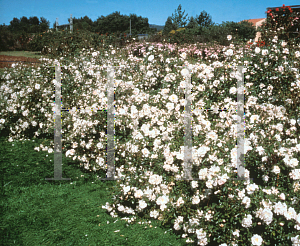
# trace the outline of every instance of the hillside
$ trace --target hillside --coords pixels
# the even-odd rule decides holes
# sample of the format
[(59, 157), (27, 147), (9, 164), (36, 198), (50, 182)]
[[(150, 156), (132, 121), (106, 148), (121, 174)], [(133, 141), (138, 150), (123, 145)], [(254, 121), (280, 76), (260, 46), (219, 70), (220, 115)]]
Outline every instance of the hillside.
[(161, 25), (149, 24), (149, 27), (152, 28), (157, 28), (157, 31), (163, 30), (164, 26)]

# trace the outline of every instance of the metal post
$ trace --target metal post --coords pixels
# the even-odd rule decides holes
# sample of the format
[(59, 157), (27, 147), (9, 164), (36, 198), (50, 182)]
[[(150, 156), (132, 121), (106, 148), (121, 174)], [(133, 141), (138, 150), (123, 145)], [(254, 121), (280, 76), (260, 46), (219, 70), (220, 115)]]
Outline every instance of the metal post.
[(55, 125), (54, 146), (54, 178), (45, 178), (45, 180), (72, 180), (69, 178), (62, 178), (62, 145), (61, 141), (62, 137), (61, 132), (61, 83), (61, 68), (59, 63), (55, 67), (55, 119), (54, 117)]
[(130, 20), (130, 38), (131, 36), (131, 18)]
[(74, 32), (73, 31), (73, 25), (72, 14), (70, 14), (70, 33)]
[(57, 30), (58, 25), (58, 18), (56, 18), (56, 32), (58, 29)]

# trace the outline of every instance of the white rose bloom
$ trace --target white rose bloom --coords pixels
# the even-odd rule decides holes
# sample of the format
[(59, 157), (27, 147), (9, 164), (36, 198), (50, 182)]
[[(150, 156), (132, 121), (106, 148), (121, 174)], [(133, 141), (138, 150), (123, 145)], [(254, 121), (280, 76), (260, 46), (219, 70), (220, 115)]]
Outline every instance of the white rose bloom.
[(185, 52), (183, 52), (180, 56), (184, 59), (186, 59), (186, 55), (187, 56)]
[(233, 54), (233, 50), (232, 49), (228, 49), (225, 53), (226, 56), (232, 56)]
[(156, 184), (157, 185), (161, 183), (162, 181), (162, 177), (158, 175), (155, 174), (153, 175), (149, 178), (149, 183), (152, 184)]
[(262, 241), (263, 241), (261, 236), (260, 236), (256, 234), (251, 238), (251, 240), (252, 244), (256, 246), (258, 246), (262, 245)]
[(146, 77), (147, 75), (147, 77), (151, 77), (153, 75), (153, 71), (147, 71)]
[(248, 193), (249, 194), (255, 193), (254, 192), (255, 190), (260, 188), (255, 184), (250, 184), (248, 185), (247, 185), (246, 189)]
[(200, 200), (199, 196), (193, 196), (192, 203), (193, 204), (199, 204)]
[(231, 35), (227, 35), (227, 39), (230, 41), (232, 38), (232, 36)]
[(181, 72), (182, 76), (185, 77), (189, 76), (189, 72), (187, 68), (186, 70), (185, 67)]
[(154, 55), (150, 55), (148, 58), (148, 61), (152, 62), (154, 59)]
[(295, 180), (296, 180), (300, 179), (300, 169), (293, 169), (295, 170), (291, 170), (293, 171), (289, 173), (290, 177)]
[(290, 164), (291, 167), (295, 167), (298, 166), (299, 161), (295, 158), (294, 158), (292, 159), (291, 159), (289, 164)]
[(169, 202), (169, 198), (168, 197), (164, 195), (165, 196), (161, 196), (157, 199), (156, 203), (159, 205), (166, 204)]
[(175, 230), (180, 230), (180, 225), (178, 223), (174, 223), (174, 226), (173, 226)]
[(280, 168), (278, 166), (274, 166), (272, 172), (276, 173), (274, 174), (279, 174), (280, 172)]
[(261, 216), (260, 218), (268, 225), (272, 222), (273, 218), (273, 214), (271, 210), (269, 209), (265, 209), (261, 212)]
[(291, 220), (292, 219), (296, 220), (297, 216), (297, 213), (294, 208), (290, 207), (285, 213), (284, 216), (285, 216), (287, 220)]
[(178, 96), (174, 94), (173, 93), (170, 97), (169, 95), (169, 100), (174, 103), (177, 103), (178, 101)]
[(256, 54), (260, 53), (260, 50), (262, 50), (258, 47), (255, 48), (255, 52)]
[(262, 50), (262, 54), (263, 56), (268, 54), (268, 50), (264, 49), (266, 50)]
[(168, 207), (164, 204), (161, 204), (160, 206), (160, 210), (163, 211)]
[(252, 215), (248, 214), (246, 218), (243, 219), (242, 224), (243, 227), (247, 228), (251, 227), (252, 223)]
[(159, 215), (159, 212), (155, 210), (150, 212), (150, 217), (152, 217), (156, 219)]
[(279, 196), (279, 197), (281, 200), (285, 200), (285, 194), (283, 193), (282, 192)]
[(274, 205), (273, 204), (274, 213), (276, 213), (278, 215), (284, 215), (286, 213), (287, 209), (287, 205), (284, 203), (279, 202), (277, 203)]
[(144, 148), (142, 151), (143, 155), (146, 157), (148, 157), (149, 153), (150, 153), (147, 148)]
[(196, 181), (192, 181), (191, 185), (192, 185), (193, 188), (197, 188), (198, 186), (198, 182)]
[(231, 94), (235, 94), (237, 90), (235, 87), (231, 87), (229, 93)]
[(178, 207), (182, 204), (184, 204), (184, 201), (182, 197), (181, 197), (177, 200), (176, 205)]
[(249, 208), (250, 207), (251, 199), (249, 197), (245, 196), (242, 201), (242, 205), (243, 204), (247, 205), (244, 207)]
[(139, 200), (139, 206), (142, 210), (143, 209), (147, 207), (147, 203), (143, 200)]
[(130, 189), (130, 186), (124, 186), (123, 189), (125, 195)]
[(166, 106), (169, 111), (174, 109), (174, 103), (167, 103)]
[(121, 212), (125, 210), (124, 206), (123, 205), (119, 205), (121, 206), (118, 206), (118, 211), (122, 211)]

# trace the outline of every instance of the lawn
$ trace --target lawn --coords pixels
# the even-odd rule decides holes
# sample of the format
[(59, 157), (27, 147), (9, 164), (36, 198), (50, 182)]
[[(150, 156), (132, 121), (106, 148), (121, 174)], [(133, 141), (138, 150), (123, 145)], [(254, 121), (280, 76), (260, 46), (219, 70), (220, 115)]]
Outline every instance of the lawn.
[[(23, 142), (9, 142), (2, 136), (0, 147), (1, 179), (1, 210), (4, 211), (1, 218), (1, 231), (2, 245), (65, 245), (173, 245), (185, 245), (184, 239), (177, 239), (176, 235), (160, 226), (157, 220), (153, 220), (151, 224), (134, 224), (129, 226), (127, 221), (113, 218), (101, 207), (112, 200), (112, 189), (116, 181), (99, 181), (95, 174), (82, 171), (74, 165), (73, 160), (63, 155), (63, 178), (71, 178), (71, 181), (48, 181), (44, 179), (53, 177), (53, 167), (54, 153), (50, 154), (35, 151), (34, 147), (44, 143), (47, 139), (34, 139)], [(106, 177), (103, 172), (101, 177)]]

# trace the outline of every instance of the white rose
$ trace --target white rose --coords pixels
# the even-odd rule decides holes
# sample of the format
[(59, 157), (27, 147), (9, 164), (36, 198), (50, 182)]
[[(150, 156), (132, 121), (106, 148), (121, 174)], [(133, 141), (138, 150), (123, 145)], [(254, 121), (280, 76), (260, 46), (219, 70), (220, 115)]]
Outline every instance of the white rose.
[(262, 50), (262, 54), (263, 56), (268, 54), (268, 50), (264, 49), (266, 50)]
[(154, 55), (150, 55), (148, 58), (148, 61), (152, 62), (154, 59)]
[(283, 193), (282, 192), (279, 196), (279, 197), (281, 200), (285, 200), (285, 194)]
[(181, 72), (181, 73), (183, 77), (187, 77), (189, 75), (189, 71), (187, 69), (183, 69)]
[(262, 237), (256, 234), (251, 238), (251, 240), (252, 244), (256, 246), (256, 245), (259, 246), (261, 245), (263, 240), (262, 241)]
[(225, 53), (226, 56), (232, 56), (233, 54), (233, 50), (232, 49), (228, 49)]
[(187, 56), (185, 52), (183, 52), (180, 56), (184, 59), (186, 59), (186, 55)]

